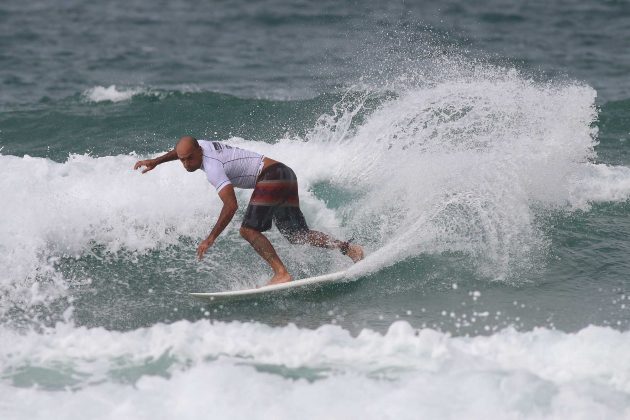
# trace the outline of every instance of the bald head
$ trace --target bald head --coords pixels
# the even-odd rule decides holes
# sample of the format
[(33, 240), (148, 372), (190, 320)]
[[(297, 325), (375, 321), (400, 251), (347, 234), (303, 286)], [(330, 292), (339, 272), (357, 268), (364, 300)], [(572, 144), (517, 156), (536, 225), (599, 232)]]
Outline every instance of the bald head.
[(180, 138), (175, 147), (176, 152), (180, 157), (180, 153), (188, 153), (200, 147), (197, 141), (194, 137), (189, 136), (185, 136)]
[(200, 168), (202, 163), (203, 152), (198, 142), (194, 137), (189, 136), (185, 136), (180, 138), (175, 147), (178, 158), (182, 163), (187, 171), (192, 172)]

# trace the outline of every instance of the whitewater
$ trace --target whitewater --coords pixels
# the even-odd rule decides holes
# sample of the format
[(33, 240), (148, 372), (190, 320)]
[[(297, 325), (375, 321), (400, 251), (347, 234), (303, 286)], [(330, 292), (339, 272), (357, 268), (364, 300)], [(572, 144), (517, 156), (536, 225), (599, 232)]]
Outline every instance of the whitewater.
[(12, 341), (12, 350), (3, 349), (0, 356), (4, 376), (2, 409), (5, 418), (175, 418), (198, 418), (200, 414), (214, 418), (367, 418), (536, 418), (626, 418), (630, 413), (627, 404), (630, 388), (630, 369), (622, 364), (630, 350), (630, 334), (592, 326), (572, 335), (540, 328), (524, 334), (508, 329), (488, 337), (454, 337), (431, 329), (415, 330), (403, 320), (393, 324), (384, 335), (364, 329), (356, 338), (338, 326), (327, 325), (311, 331), (291, 326), (275, 328), (256, 323), (179, 322), (124, 333), (110, 332), (100, 328), (86, 329), (63, 323), (45, 333), (17, 334), (2, 330), (2, 340)]

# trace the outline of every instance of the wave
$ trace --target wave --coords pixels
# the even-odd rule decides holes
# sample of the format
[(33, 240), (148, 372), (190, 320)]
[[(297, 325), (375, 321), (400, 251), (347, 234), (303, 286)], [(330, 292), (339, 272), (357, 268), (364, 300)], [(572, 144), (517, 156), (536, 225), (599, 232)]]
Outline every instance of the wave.
[[(262, 141), (227, 135), (229, 141), (287, 163), (296, 170), (300, 181), (301, 202), (310, 225), (342, 238), (351, 237), (366, 245), (369, 256), (355, 273), (357, 277), (423, 254), (461, 254), (480, 279), (522, 283), (527, 273), (544, 265), (549, 243), (545, 218), (549, 213), (587, 210), (593, 201), (626, 201), (630, 193), (628, 168), (595, 164), (597, 140), (595, 90), (577, 83), (539, 83), (514, 70), (479, 65), (466, 68), (457, 63), (437, 77), (399, 81), (383, 90), (358, 89), (334, 98), (334, 102), (303, 135), (293, 133)], [(86, 282), (94, 275), (88, 270), (69, 277), (59, 268), (72, 259), (112, 257), (132, 261), (138, 256), (171, 248), (168, 261), (176, 271), (186, 267), (180, 254), (206, 234), (219, 210), (218, 201), (201, 174), (188, 175), (175, 161), (143, 176), (130, 170), (137, 155), (128, 151), (114, 156), (74, 154), (62, 162), (41, 158), (0, 155), (1, 194), (8, 199), (0, 218), (1, 309), (65, 297), (69, 284)], [(236, 288), (265, 281), (266, 269), (242, 245), (233, 223), (221, 238), (225, 246), (215, 248), (216, 258), (238, 262), (217, 277), (216, 288)], [(345, 258), (329, 252), (289, 246), (273, 231), (271, 236), (293, 271), (307, 276), (344, 266)], [(217, 103), (253, 105), (255, 101), (211, 95)], [(314, 110), (326, 101), (290, 103)], [(239, 203), (247, 202), (248, 191), (239, 192)], [(208, 262), (203, 270), (214, 270), (217, 262)], [(195, 107), (203, 98), (193, 94)]]
[[(105, 418), (197, 418), (201, 411), (214, 417), (251, 418), (294, 418), (297, 412), (304, 418), (383, 418), (386, 414), (399, 418), (585, 418), (626, 418), (630, 413), (630, 368), (626, 356), (630, 350), (630, 333), (599, 327), (589, 327), (572, 334), (540, 328), (524, 334), (509, 328), (489, 336), (455, 337), (430, 329), (415, 330), (403, 320), (392, 324), (384, 335), (365, 329), (355, 337), (341, 327), (326, 325), (312, 331), (289, 325), (278, 329), (255, 323), (179, 322), (169, 325), (160, 324), (124, 333), (59, 324), (43, 333), (20, 334), (0, 327), (0, 339), (13, 345), (0, 349), (1, 390), (7, 398), (0, 411), (10, 418), (76, 417)], [(73, 392), (49, 392), (68, 389)]]

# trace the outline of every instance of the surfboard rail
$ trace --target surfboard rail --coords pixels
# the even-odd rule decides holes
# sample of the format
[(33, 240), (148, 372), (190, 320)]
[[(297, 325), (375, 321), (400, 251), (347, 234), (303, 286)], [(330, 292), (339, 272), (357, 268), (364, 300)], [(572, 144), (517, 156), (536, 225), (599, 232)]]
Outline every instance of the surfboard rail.
[(284, 283), (263, 286), (258, 288), (245, 289), (239, 290), (203, 293), (199, 292), (188, 293), (194, 297), (200, 299), (212, 301), (251, 297), (259, 295), (264, 295), (285, 290), (290, 290), (308, 286), (322, 284), (339, 280), (347, 277), (347, 270), (340, 271), (323, 275), (296, 280)]

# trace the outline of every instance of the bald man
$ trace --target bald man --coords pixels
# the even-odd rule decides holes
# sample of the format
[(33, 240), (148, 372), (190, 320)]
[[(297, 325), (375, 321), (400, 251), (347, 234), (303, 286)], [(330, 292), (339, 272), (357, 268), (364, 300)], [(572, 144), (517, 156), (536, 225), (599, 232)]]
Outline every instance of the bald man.
[(138, 161), (134, 166), (134, 170), (144, 167), (142, 174), (150, 171), (160, 164), (179, 159), (188, 173), (200, 169), (204, 171), (208, 180), (215, 188), (223, 204), (218, 220), (209, 235), (197, 248), (197, 255), (200, 260), (230, 222), (238, 208), (234, 188), (254, 189), (240, 229), (241, 236), (249, 242), (256, 251), (270, 266), (274, 274), (268, 284), (289, 282), (292, 278), (270, 242), (262, 233), (270, 229), (273, 221), (281, 233), (293, 244), (304, 244), (331, 249), (336, 249), (357, 263), (365, 255), (361, 246), (345, 241), (339, 241), (321, 232), (310, 230), (299, 207), (298, 187), (296, 175), (289, 167), (279, 162), (254, 152), (232, 146), (216, 141), (198, 140), (186, 135), (177, 142), (175, 149), (158, 158)]

